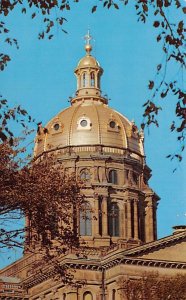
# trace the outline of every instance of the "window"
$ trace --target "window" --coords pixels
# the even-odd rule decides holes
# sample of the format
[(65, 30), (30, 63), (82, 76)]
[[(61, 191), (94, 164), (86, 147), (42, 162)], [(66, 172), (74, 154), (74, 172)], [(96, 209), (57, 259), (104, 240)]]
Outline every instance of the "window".
[(109, 173), (109, 183), (118, 184), (117, 171), (115, 170), (110, 170)]
[(80, 121), (80, 125), (83, 127), (85, 127), (89, 124), (88, 123), (86, 119), (84, 119)]
[(119, 209), (117, 203), (111, 203), (109, 209), (109, 235), (112, 236), (119, 236)]
[(85, 203), (80, 210), (80, 235), (85, 236), (91, 236), (92, 234), (92, 224), (91, 207), (89, 203)]
[(93, 300), (93, 298), (91, 292), (85, 292), (83, 296), (83, 300)]
[(87, 74), (85, 73), (83, 73), (82, 78), (82, 86), (85, 87), (87, 86)]
[(83, 115), (83, 116), (78, 119), (77, 122), (77, 129), (80, 130), (91, 130), (92, 124), (89, 118)]
[(54, 124), (53, 128), (54, 126), (54, 130), (57, 130), (55, 131), (59, 130), (60, 125), (57, 123), (55, 124)]
[(133, 181), (135, 185), (138, 185), (138, 181), (139, 179), (137, 174), (135, 173), (133, 173)]
[(111, 128), (115, 128), (116, 126), (116, 125), (115, 121), (110, 121), (109, 125), (110, 125)]
[(92, 71), (90, 75), (91, 83), (91, 87), (94, 87), (95, 85), (95, 75)]
[(80, 174), (80, 179), (83, 181), (89, 181), (90, 179), (90, 171), (87, 169), (83, 169)]
[(112, 291), (112, 300), (116, 300), (116, 290), (114, 288)]

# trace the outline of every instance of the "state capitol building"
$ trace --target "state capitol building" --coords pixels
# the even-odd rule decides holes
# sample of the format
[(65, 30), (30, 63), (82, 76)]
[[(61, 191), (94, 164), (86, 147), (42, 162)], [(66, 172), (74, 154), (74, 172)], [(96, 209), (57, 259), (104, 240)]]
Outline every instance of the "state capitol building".
[(36, 136), (34, 154), (35, 158), (40, 157), (47, 152), (52, 152), (60, 161), (65, 169), (74, 173), (86, 183), (82, 187), (85, 198), (84, 210), (79, 215), (78, 228), (80, 237), (86, 244), (86, 255), (78, 258), (72, 250), (61, 258), (61, 263), (75, 270), (74, 281), (86, 281), (86, 283), (78, 288), (71, 286), (67, 286), (53, 279), (53, 274), (46, 269), (42, 274), (30, 272), (30, 266), (33, 260), (33, 254), (25, 253), (23, 257), (0, 272), (0, 283), (5, 285), (10, 284), (27, 287), (25, 294), (11, 294), (0, 292), (0, 299), (61, 300), (125, 300), (120, 285), (121, 280), (126, 278), (135, 279), (145, 274), (156, 273), (163, 276), (171, 276), (186, 273), (186, 231), (184, 226), (176, 226), (173, 234), (164, 238), (157, 240), (157, 225), (156, 216), (159, 197), (150, 187), (148, 183), (152, 171), (146, 164), (146, 160), (144, 152), (144, 135), (142, 130), (138, 130), (137, 126), (120, 113), (109, 107), (107, 98), (103, 97), (101, 93), (101, 78), (103, 70), (99, 63), (91, 54), (92, 47), (88, 32), (85, 48), (85, 55), (78, 63), (74, 71), (77, 81), (77, 89), (69, 107), (59, 113), (49, 121), (45, 128), (47, 128), (47, 135), (43, 132)]

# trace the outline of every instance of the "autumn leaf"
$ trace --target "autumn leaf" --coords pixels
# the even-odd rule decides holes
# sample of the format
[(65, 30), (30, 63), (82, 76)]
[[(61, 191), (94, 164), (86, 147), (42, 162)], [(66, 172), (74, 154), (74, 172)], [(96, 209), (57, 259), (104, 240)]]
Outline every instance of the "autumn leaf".
[(154, 85), (154, 81), (149, 81), (148, 89), (149, 87), (149, 89), (153, 89)]
[(97, 9), (97, 6), (93, 6), (92, 11), (93, 14)]
[(119, 9), (119, 6), (115, 3), (114, 2), (114, 7), (117, 9)]

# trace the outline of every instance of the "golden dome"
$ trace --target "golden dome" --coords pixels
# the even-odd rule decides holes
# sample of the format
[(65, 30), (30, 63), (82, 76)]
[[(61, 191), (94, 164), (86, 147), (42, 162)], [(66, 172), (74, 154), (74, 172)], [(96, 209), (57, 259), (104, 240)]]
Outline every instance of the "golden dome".
[(103, 153), (109, 154), (114, 153), (120, 155), (132, 155), (138, 159), (144, 155), (143, 148), (143, 134), (139, 133), (135, 124), (116, 111), (108, 107), (106, 98), (102, 97), (100, 86), (100, 80), (103, 70), (95, 58), (89, 54), (93, 47), (90, 44), (91, 37), (89, 31), (86, 37), (87, 43), (85, 46), (86, 54), (79, 62), (75, 72), (77, 79), (77, 85), (76, 96), (71, 99), (71, 106), (61, 112), (52, 119), (43, 130), (41, 129), (36, 139), (35, 156), (41, 155), (44, 151), (55, 151), (61, 149), (62, 153), (66, 151), (94, 153), (100, 151)]
[(35, 155), (37, 156), (41, 154), (45, 151), (53, 151), (70, 147), (74, 147), (74, 152), (85, 152), (87, 151), (92, 152), (97, 151), (97, 146), (102, 146), (105, 153), (110, 153), (124, 154), (124, 151), (128, 149), (132, 153), (138, 156), (143, 156), (143, 144), (136, 126), (121, 114), (110, 108), (97, 98), (97, 102), (90, 99), (87, 99), (64, 110), (54, 117), (45, 127), (45, 133), (39, 135), (36, 140)]
[(90, 44), (90, 40), (93, 38), (90, 36), (90, 32), (88, 30), (88, 33), (85, 37), (85, 38), (87, 42), (85, 45), (86, 56), (85, 56), (80, 60), (76, 69), (76, 70), (80, 68), (93, 67), (93, 68), (97, 67), (95, 68), (100, 68), (100, 65), (96, 59), (92, 56), (91, 56), (90, 52), (92, 51), (92, 45)]
[(81, 59), (78, 64), (77, 69), (81, 68), (92, 67), (94, 68), (95, 66), (96, 68), (100, 67), (99, 63), (98, 62), (94, 57), (90, 55), (87, 55)]

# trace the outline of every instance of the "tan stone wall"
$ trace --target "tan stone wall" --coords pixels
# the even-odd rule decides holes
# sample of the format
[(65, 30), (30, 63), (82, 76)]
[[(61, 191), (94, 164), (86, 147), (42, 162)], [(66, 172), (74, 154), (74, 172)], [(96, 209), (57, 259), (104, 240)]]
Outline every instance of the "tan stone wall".
[(159, 249), (156, 251), (143, 255), (143, 258), (152, 259), (157, 259), (173, 261), (173, 262), (176, 261), (186, 261), (186, 242), (182, 242), (165, 248)]

